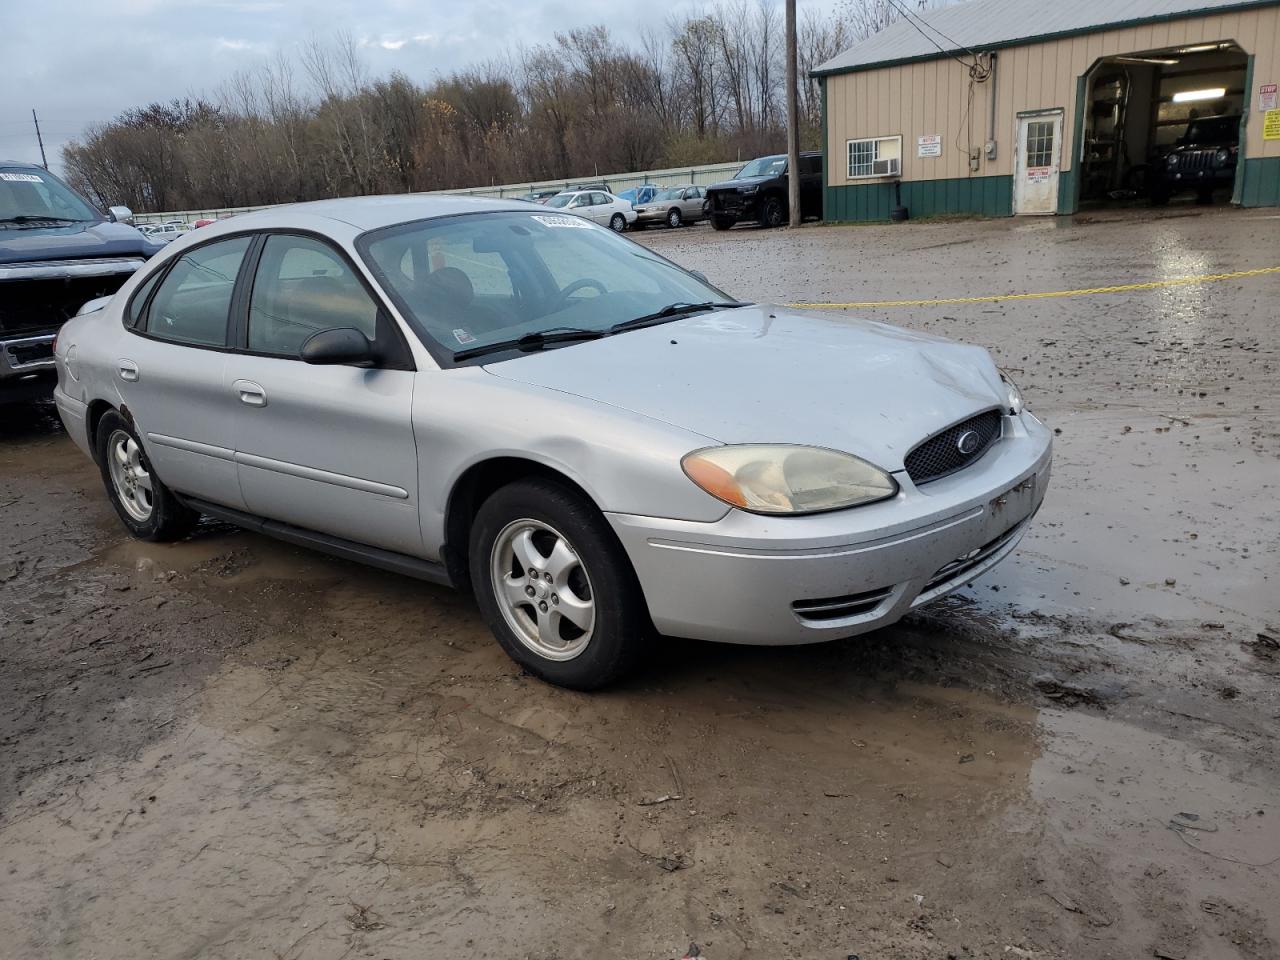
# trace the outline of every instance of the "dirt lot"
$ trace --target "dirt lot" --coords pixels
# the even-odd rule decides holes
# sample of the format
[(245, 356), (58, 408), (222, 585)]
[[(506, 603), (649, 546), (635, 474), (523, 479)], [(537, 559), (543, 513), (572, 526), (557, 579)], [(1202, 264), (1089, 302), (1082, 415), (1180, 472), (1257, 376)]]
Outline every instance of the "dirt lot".
[[(1020, 382), (1035, 411), (1060, 431), (1050, 499), (1014, 560), (920, 616), (872, 636), (819, 647), (770, 650), (663, 641), (642, 676), (602, 695), (569, 694), (522, 676), (491, 641), (468, 598), (210, 524), (178, 546), (127, 541), (91, 465), (73, 448), (48, 407), (4, 410), (0, 430), (0, 956), (18, 958), (671, 958), (696, 940), (709, 958), (1251, 958), (1280, 957), (1280, 510), (1280, 365), (1276, 329), (1276, 275), (1108, 296), (861, 310), (866, 315), (986, 344)], [(1117, 217), (714, 233), (705, 227), (645, 233), (643, 240), (749, 299), (846, 301), (963, 296), (1075, 288), (1275, 265), (1280, 218), (1260, 213), (1174, 210), (1153, 222)]]

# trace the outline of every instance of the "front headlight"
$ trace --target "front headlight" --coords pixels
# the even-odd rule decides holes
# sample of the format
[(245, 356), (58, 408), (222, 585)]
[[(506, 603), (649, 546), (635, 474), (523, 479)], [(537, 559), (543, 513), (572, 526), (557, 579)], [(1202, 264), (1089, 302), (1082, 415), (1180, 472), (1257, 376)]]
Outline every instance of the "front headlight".
[(1175, 168), (1178, 164), (1178, 156), (1175, 152), (1166, 156), (1166, 164), (1170, 169)]
[(739, 192), (745, 194), (753, 194), (757, 193), (759, 189), (759, 185), (748, 185), (739, 189)]
[(1230, 151), (1224, 148), (1225, 149), (1219, 149), (1216, 154), (1216, 160), (1219, 165), (1223, 165), (1227, 164), (1230, 158)]
[(1023, 397), (1019, 389), (1009, 376), (1003, 370), (999, 370), (1000, 378), (1005, 389), (1006, 399), (1006, 405), (1009, 415), (1014, 416), (1020, 415), (1025, 406)]
[(894, 496), (898, 490), (897, 482), (886, 472), (855, 456), (823, 448), (778, 444), (742, 444), (700, 449), (682, 458), (682, 467), (687, 476), (704, 491), (724, 502), (750, 512), (766, 514), (805, 514), (839, 509), (878, 501)]

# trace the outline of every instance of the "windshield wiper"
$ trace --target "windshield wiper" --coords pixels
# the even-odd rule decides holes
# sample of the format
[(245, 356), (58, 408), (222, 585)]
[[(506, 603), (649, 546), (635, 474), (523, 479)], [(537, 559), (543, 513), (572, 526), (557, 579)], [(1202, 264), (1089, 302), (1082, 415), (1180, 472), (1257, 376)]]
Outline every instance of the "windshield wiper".
[(579, 328), (559, 328), (549, 330), (532, 332), (517, 338), (474, 347), (455, 352), (453, 356), (454, 361), (459, 361), (490, 353), (512, 350), (517, 350), (529, 352), (543, 349), (547, 346), (559, 343), (577, 342), (598, 339), (607, 335), (608, 331)]
[(16, 216), (0, 218), (0, 223), (11, 223), (22, 224), (38, 222), (73, 223), (90, 222), (76, 219), (52, 216), (38, 215), (18, 215)]
[(749, 306), (748, 302), (728, 301), (706, 301), (697, 303), (679, 302), (670, 304), (657, 311), (615, 324), (608, 329), (611, 334), (700, 312), (722, 308), (733, 308)]

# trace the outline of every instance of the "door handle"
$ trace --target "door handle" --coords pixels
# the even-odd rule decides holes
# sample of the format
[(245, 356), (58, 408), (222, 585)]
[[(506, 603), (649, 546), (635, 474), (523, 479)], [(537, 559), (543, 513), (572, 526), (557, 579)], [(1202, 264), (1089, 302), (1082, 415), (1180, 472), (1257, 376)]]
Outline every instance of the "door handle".
[(247, 405), (258, 407), (265, 407), (267, 403), (266, 393), (260, 385), (251, 381), (241, 379), (234, 382), (233, 386), (241, 402)]
[(125, 359), (118, 360), (118, 374), (121, 380), (132, 382), (137, 382), (140, 376), (138, 366), (133, 361)]

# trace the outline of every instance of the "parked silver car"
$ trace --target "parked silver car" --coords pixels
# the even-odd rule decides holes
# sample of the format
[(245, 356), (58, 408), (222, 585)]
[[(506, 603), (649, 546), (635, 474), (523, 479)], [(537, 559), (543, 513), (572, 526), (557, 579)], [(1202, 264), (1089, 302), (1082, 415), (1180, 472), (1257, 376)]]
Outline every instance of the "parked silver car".
[(637, 225), (642, 226), (662, 222), (673, 229), (685, 223), (694, 223), (708, 218), (710, 214), (704, 188), (690, 185), (661, 188), (650, 200), (636, 206)]
[(564, 191), (545, 202), (547, 207), (575, 215), (605, 226), (620, 233), (636, 222), (636, 213), (629, 202), (609, 193), (598, 190)]
[(481, 611), (505, 650), (528, 670), (554, 683), (589, 689), (611, 680), (642, 654), (654, 629), (675, 636), (760, 644), (794, 644), (844, 637), (881, 626), (971, 580), (1010, 553), (1045, 495), (1052, 438), (983, 349), (874, 323), (742, 303), (648, 249), (583, 220), (515, 201), (385, 196), (316, 202), (250, 214), (184, 235), (147, 263), (104, 307), (68, 321), (57, 340), (57, 407), (73, 440), (99, 464), (114, 509), (134, 536), (158, 541), (182, 537), (203, 513), (311, 547), (475, 592)]

